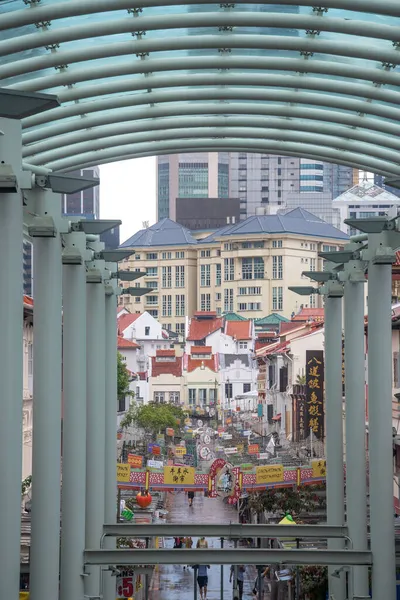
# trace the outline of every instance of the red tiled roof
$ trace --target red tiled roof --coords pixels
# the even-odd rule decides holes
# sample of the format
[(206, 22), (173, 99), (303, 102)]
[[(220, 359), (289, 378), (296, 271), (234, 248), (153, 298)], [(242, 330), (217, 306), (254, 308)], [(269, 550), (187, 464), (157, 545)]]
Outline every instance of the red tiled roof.
[(193, 346), (190, 348), (192, 356), (193, 355), (198, 354), (211, 354), (212, 352), (212, 347), (210, 346)]
[(160, 350), (156, 350), (156, 356), (161, 357), (174, 357), (175, 355), (175, 350), (173, 349), (158, 349)]
[(125, 329), (126, 329), (141, 316), (141, 312), (137, 314), (124, 314), (119, 317), (117, 322), (118, 324), (118, 331), (121, 335)]
[(23, 303), (24, 305), (33, 307), (34, 303), (32, 298), (30, 296), (24, 295), (23, 298)]
[(218, 367), (218, 354), (212, 354), (210, 359), (203, 359), (198, 357), (185, 354), (184, 357), (184, 361), (185, 367), (188, 372), (193, 372), (196, 368), (200, 368), (203, 365), (211, 370), (217, 373)]
[(251, 323), (250, 319), (245, 321), (227, 321), (225, 328), (226, 329), (225, 333), (230, 336), (239, 340), (251, 340)]
[(118, 336), (117, 342), (117, 346), (118, 348), (135, 349), (140, 348), (140, 345), (133, 341), (131, 341), (122, 337), (123, 336)]
[(260, 340), (256, 340), (255, 343), (255, 351), (259, 350), (271, 344), (271, 341), (269, 340), (262, 341)]
[(400, 265), (400, 251), (396, 251), (396, 259), (394, 263), (393, 262), (393, 267), (399, 267)]
[(212, 317), (216, 317), (217, 315), (216, 311), (196, 311), (195, 313), (194, 311), (194, 316), (197, 317), (205, 318)]
[(270, 347), (267, 346), (264, 351), (262, 355), (265, 356), (272, 355), (278, 353), (280, 353), (287, 349), (289, 345), (289, 342), (286, 342), (282, 343), (275, 343), (270, 345)]
[(189, 330), (187, 338), (188, 341), (198, 341), (202, 340), (212, 333), (223, 327), (223, 319), (214, 317), (210, 319), (197, 319), (195, 315), (190, 321), (189, 326)]
[(157, 361), (156, 358), (158, 357), (152, 357), (152, 377), (156, 377), (162, 375), (171, 375), (175, 377), (182, 377), (182, 357), (175, 357), (175, 360), (171, 361)]
[(288, 333), (297, 329), (301, 328), (303, 324), (302, 322), (298, 322), (290, 321), (291, 322), (281, 323), (280, 328), (280, 335), (284, 335)]
[(292, 321), (297, 321), (318, 320), (324, 320), (324, 308), (304, 308), (292, 318)]
[(147, 372), (137, 372), (137, 376), (139, 377), (139, 380), (145, 381), (147, 378)]

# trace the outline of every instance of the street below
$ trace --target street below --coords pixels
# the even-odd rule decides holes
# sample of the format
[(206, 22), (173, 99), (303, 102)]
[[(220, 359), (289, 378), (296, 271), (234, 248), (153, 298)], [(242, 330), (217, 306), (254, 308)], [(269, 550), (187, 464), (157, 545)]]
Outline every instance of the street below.
[[(238, 514), (236, 509), (223, 503), (221, 498), (212, 499), (204, 497), (201, 493), (197, 493), (192, 508), (188, 506), (187, 496), (183, 491), (168, 495), (166, 507), (169, 512), (167, 518), (167, 522), (180, 524), (201, 523), (221, 524), (238, 523)], [(150, 600), (194, 600), (194, 569), (188, 567), (184, 569), (183, 565), (160, 565), (159, 570), (154, 573), (151, 591), (149, 596)], [(207, 600), (221, 600), (221, 568), (214, 564), (208, 571), (208, 585)], [(245, 575), (243, 599), (251, 598), (255, 577), (255, 568), (247, 568)], [(230, 565), (224, 565), (223, 572), (223, 600), (232, 600), (232, 583), (229, 583)], [(164, 546), (174, 552), (178, 553), (180, 549), (173, 549), (174, 542), (173, 538), (164, 538)], [(207, 538), (209, 548), (220, 548), (220, 538)], [(232, 542), (224, 539), (224, 547), (228, 548), (233, 546)], [(196, 548), (197, 538), (193, 537), (193, 548)], [(199, 591), (196, 598), (200, 599)]]

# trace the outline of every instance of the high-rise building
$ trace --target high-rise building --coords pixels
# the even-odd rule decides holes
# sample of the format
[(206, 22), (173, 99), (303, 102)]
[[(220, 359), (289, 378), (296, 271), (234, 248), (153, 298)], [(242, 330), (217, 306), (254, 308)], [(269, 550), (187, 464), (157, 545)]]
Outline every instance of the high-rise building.
[(384, 183), (385, 178), (381, 175), (374, 174), (374, 184), (379, 187), (384, 189), (385, 190), (398, 197), (400, 197), (400, 189), (398, 188), (393, 187)]
[[(66, 216), (81, 216), (87, 219), (98, 219), (100, 216), (100, 190), (98, 186), (68, 195), (62, 194), (61, 205), (62, 214)], [(94, 178), (100, 178), (99, 166), (94, 166), (72, 172), (71, 175)]]
[(166, 155), (158, 158), (158, 167), (157, 206), (158, 218), (168, 217), (176, 220), (176, 198), (204, 198), (208, 197), (239, 198), (240, 204), (240, 219), (244, 219), (259, 213), (274, 214), (281, 210), (292, 209), (300, 205), (338, 228), (340, 221), (338, 211), (332, 208), (332, 200), (357, 183), (354, 176), (355, 172), (353, 168), (308, 159), (242, 152), (236, 153), (207, 153)]

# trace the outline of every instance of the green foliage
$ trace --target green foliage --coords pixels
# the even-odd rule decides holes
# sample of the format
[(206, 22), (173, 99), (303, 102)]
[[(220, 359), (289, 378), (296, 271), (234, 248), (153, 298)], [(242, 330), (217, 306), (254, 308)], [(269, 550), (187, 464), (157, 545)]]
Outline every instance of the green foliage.
[(303, 594), (312, 594), (312, 598), (325, 598), (328, 584), (328, 571), (327, 567), (318, 565), (310, 565), (306, 566), (300, 566), (299, 569), (301, 588)]
[(303, 374), (303, 375), (298, 374), (296, 378), (296, 384), (301, 385), (305, 385), (306, 383), (306, 375)]
[(141, 406), (132, 405), (127, 413), (121, 422), (120, 426), (125, 429), (134, 424), (148, 432), (155, 434), (163, 431), (168, 427), (176, 427), (179, 419), (183, 423), (184, 414), (181, 408), (174, 405), (154, 403)]
[(117, 391), (118, 397), (129, 395), (131, 395), (129, 388), (130, 381), (130, 377), (129, 372), (126, 366), (123, 356), (118, 351), (117, 356)]
[(326, 506), (326, 499), (315, 493), (318, 490), (313, 486), (300, 486), (297, 490), (292, 488), (269, 488), (262, 492), (250, 494), (249, 503), (249, 508), (257, 514), (268, 512), (282, 514), (288, 511), (292, 514), (299, 514), (303, 512), (311, 513), (317, 510), (323, 510)]
[(21, 487), (21, 495), (24, 496), (30, 488), (32, 484), (32, 475), (27, 476), (22, 482)]

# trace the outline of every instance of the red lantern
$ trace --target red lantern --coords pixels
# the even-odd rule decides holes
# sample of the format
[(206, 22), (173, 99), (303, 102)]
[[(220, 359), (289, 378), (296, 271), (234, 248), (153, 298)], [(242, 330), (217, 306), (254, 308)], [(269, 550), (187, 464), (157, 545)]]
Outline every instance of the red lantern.
[(152, 501), (152, 497), (148, 490), (146, 490), (138, 493), (136, 497), (137, 504), (138, 504), (140, 508), (146, 508), (150, 505)]

